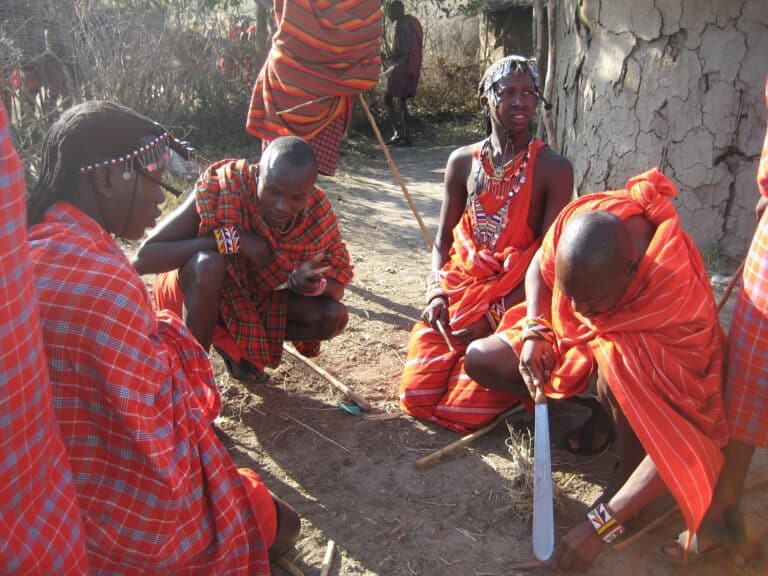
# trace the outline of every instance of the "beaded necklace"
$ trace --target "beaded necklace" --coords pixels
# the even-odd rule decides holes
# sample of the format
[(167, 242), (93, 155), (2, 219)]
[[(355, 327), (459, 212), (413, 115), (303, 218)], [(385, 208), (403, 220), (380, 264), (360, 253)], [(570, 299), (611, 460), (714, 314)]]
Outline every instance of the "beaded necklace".
[[(526, 148), (501, 167), (497, 167), (493, 164), (490, 137), (484, 143), (478, 159), (474, 177), (474, 185), (468, 200), (471, 220), (473, 225), (475, 241), (482, 246), (493, 249), (508, 222), (508, 211), (512, 200), (519, 192), (526, 179), (526, 173), (529, 160), (532, 140), (528, 144)], [(492, 196), (499, 199), (504, 198), (504, 204), (492, 215), (487, 214), (479, 198), (481, 191), (485, 191)]]

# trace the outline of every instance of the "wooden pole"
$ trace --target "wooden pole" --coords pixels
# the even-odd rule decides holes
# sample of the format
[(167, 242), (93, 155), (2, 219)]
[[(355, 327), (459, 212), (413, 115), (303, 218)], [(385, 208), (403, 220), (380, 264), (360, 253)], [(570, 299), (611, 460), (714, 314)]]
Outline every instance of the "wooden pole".
[(745, 263), (746, 262), (742, 262), (738, 269), (734, 274), (729, 283), (723, 296), (717, 306), (718, 313), (720, 312), (727, 302), (731, 294), (735, 287), (738, 283), (741, 278)]
[(415, 205), (407, 188), (400, 175), (398, 170), (384, 141), (373, 116), (362, 93), (358, 94), (360, 104), (370, 123), (378, 142), (389, 165), (417, 221), (429, 250), (432, 251), (433, 241)]
[(465, 446), (487, 433), (508, 417), (522, 411), (524, 405), (518, 405), (503, 413), (490, 423), (474, 432), (464, 436), (458, 440), (428, 455), (417, 460), (415, 463), (416, 468), (421, 468), (437, 460), (463, 446)]
[(332, 385), (343, 393), (350, 397), (358, 406), (364, 410), (370, 410), (372, 406), (370, 402), (333, 376), (310, 359), (304, 356), (291, 346), (284, 342), (284, 350), (307, 366), (315, 372), (324, 378)]
[(329, 540), (327, 546), (325, 554), (323, 560), (321, 568), (320, 576), (328, 576), (332, 565), (335, 549), (335, 543), (333, 540)]
[(558, 143), (554, 123), (552, 111), (552, 106), (554, 90), (554, 86), (556, 81), (556, 63), (557, 49), (556, 26), (556, 18), (557, 0), (549, 0), (547, 5), (548, 35), (548, 51), (547, 68), (543, 95), (545, 100), (550, 106), (543, 105), (543, 123), (546, 129), (548, 146), (556, 152), (558, 152)]
[[(542, 60), (544, 36), (544, 13), (543, 0), (533, 0), (533, 28), (534, 50), (534, 59), (539, 66)], [(541, 138), (543, 130), (543, 122), (538, 125), (537, 130), (536, 137)]]
[(304, 576), (303, 572), (288, 558), (284, 555), (275, 560), (274, 562), (287, 573), (291, 576)]

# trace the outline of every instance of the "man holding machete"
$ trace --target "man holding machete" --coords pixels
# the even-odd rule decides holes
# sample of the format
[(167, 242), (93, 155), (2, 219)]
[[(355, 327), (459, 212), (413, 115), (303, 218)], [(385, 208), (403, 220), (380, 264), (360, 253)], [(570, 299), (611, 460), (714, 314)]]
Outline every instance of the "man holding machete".
[(709, 505), (723, 458), (721, 450), (728, 437), (722, 402), (722, 334), (704, 264), (694, 243), (682, 229), (670, 198), (678, 193), (672, 182), (655, 169), (631, 179), (624, 190), (590, 194), (567, 205), (550, 228), (526, 275), (526, 302), (506, 312), (496, 336), (509, 346), (509, 361), (492, 370), (479, 356), (483, 351), (469, 346), (465, 370), (480, 384), (519, 393), (524, 383), (532, 397), (540, 387), (552, 399), (567, 398), (586, 391), (591, 374), (597, 369), (599, 398), (611, 415), (623, 453), (614, 478), (587, 517), (564, 535), (552, 560), (563, 570), (587, 570), (606, 543), (621, 536), (624, 524), (667, 490), (674, 496), (684, 516), (689, 535), (696, 532)]

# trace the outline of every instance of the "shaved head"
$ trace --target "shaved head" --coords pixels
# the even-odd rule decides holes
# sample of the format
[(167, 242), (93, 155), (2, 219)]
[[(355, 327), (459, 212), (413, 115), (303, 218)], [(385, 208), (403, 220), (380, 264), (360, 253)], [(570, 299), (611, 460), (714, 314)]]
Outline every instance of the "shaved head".
[(314, 180), (317, 174), (317, 169), (315, 155), (310, 145), (304, 140), (295, 136), (285, 136), (273, 140), (264, 151), (259, 163), (260, 173), (271, 179), (287, 179), (292, 180), (300, 175), (305, 176), (312, 174)]
[(637, 255), (630, 231), (624, 222), (614, 214), (604, 211), (592, 211), (578, 215), (567, 223), (557, 247), (555, 270), (557, 281), (561, 289), (574, 303), (574, 308), (581, 307), (588, 315), (602, 313), (616, 304), (626, 290), (637, 269)]

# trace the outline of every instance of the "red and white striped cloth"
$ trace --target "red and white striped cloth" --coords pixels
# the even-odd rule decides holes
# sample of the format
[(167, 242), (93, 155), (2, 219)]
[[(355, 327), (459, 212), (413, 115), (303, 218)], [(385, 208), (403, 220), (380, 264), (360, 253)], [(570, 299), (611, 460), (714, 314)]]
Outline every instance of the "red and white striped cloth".
[[(586, 388), (588, 377), (595, 366), (605, 377), (620, 407), (681, 509), (690, 533), (695, 533), (709, 505), (723, 459), (721, 449), (729, 439), (722, 398), (722, 334), (708, 277), (698, 249), (681, 227), (674, 207), (668, 199), (678, 193), (672, 182), (655, 169), (629, 180), (625, 190), (589, 194), (569, 204), (560, 214), (542, 243), (540, 266), (544, 280), (553, 291), (551, 315), (556, 338), (557, 365), (547, 389), (548, 396), (558, 398), (575, 396)], [(606, 210), (625, 220), (641, 214), (657, 228), (628, 290), (613, 311), (586, 319), (577, 313), (555, 282), (555, 257), (561, 233), (571, 217), (591, 210)], [(520, 356), (522, 325), (517, 320), (524, 315), (524, 303), (508, 312), (502, 322), (503, 336)]]

